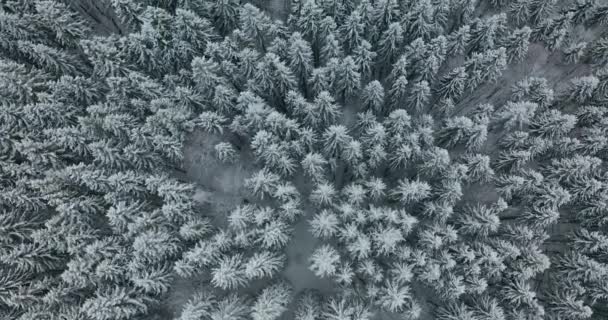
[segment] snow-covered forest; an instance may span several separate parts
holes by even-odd
[[[0,5],[0,320],[563,320],[608,319],[608,165],[608,83],[608,0],[1,0]]]

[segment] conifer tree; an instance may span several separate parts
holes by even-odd
[[[342,60],[341,66],[339,70],[339,79],[337,83],[338,87],[338,91],[341,96],[343,101],[348,97],[352,97],[360,87],[361,75],[359,72],[358,67],[354,60],[351,56],[348,56]]]
[[[532,78],[527,78],[520,81],[515,84],[512,91],[512,99],[515,101],[529,100],[530,101],[538,104],[542,108],[543,108],[551,104],[554,98],[554,93],[552,89],[548,86],[547,80],[543,78],[539,78],[531,77]]]
[[[314,251],[310,258],[311,263],[309,268],[319,277],[326,277],[333,276],[336,272],[337,265],[340,261],[340,257],[338,253],[334,248],[329,245],[323,245]]]
[[[95,297],[88,300],[83,304],[82,308],[85,314],[93,319],[99,320],[122,319],[128,319],[142,314],[146,312],[148,308],[145,301],[134,296],[134,292],[130,292],[123,288],[116,287],[108,290],[98,292]]]
[[[426,198],[430,196],[431,188],[429,184],[423,181],[416,180],[412,181],[405,180],[401,180],[396,188],[392,192],[393,196],[404,204],[408,204],[413,202],[417,202]]]
[[[416,112],[421,112],[424,108],[428,102],[430,97],[430,88],[428,82],[424,80],[413,84],[410,90],[410,94],[407,99],[408,105],[410,109]]]
[[[378,56],[381,62],[387,64],[392,64],[402,44],[403,40],[403,30],[400,24],[395,22],[390,24],[387,29],[383,32],[379,43]]]
[[[255,44],[264,53],[269,44],[267,39],[272,23],[268,17],[256,7],[250,4],[245,4],[239,8],[239,28],[248,41]]]
[[[320,51],[320,55],[322,63],[326,64],[332,59],[339,59],[343,58],[343,53],[342,48],[337,38],[334,33],[330,33],[325,39],[324,43]]]
[[[331,236],[335,235],[338,230],[339,220],[337,216],[332,212],[326,209],[315,215],[310,221],[311,232],[315,237],[322,238],[330,238]]]
[[[262,290],[261,294],[256,299],[256,300],[252,306],[251,317],[255,320],[269,320],[278,319],[287,309],[287,305],[291,302],[292,290],[286,283],[281,282],[268,287]]]
[[[503,108],[503,110],[499,112],[497,117],[502,121],[507,129],[515,129],[513,128],[522,129],[526,125],[530,124],[533,116],[538,106],[534,103],[528,102],[516,102],[518,103],[508,102]]]
[[[373,110],[377,114],[381,113],[383,107],[384,101],[384,89],[379,81],[375,80],[366,85],[363,91],[362,96],[364,105],[369,109]]]
[[[594,92],[598,86],[599,82],[597,78],[593,76],[584,77],[576,78],[571,81],[570,86],[568,90],[568,98],[573,101],[579,103],[583,103],[587,102],[594,96]]]
[[[224,289],[233,289],[244,285],[246,282],[245,270],[243,270],[242,261],[242,255],[234,255],[232,256],[225,256],[220,259],[216,268],[212,269],[212,279],[211,281],[214,286]]]
[[[448,35],[448,51],[453,52],[457,54],[464,54],[469,46],[469,42],[471,37],[470,30],[470,25],[464,25]]]
[[[401,106],[405,103],[408,92],[408,81],[406,76],[401,76],[395,80],[392,85],[388,92],[387,102],[389,105],[391,110],[396,109]]]
[[[336,191],[334,187],[331,183],[319,183],[314,189],[311,193],[310,197],[312,202],[321,205],[329,205],[332,203],[333,199],[336,195]]]
[[[450,99],[454,100],[458,100],[463,93],[466,87],[466,83],[468,76],[466,72],[466,69],[462,67],[459,67],[454,69],[447,74],[441,79],[437,92],[442,98]]]
[[[368,79],[372,76],[372,69],[373,63],[376,59],[377,55],[376,52],[372,51],[372,46],[369,42],[365,40],[361,40],[361,42],[353,51],[353,55],[355,62],[360,70],[361,76],[364,81]]]
[[[345,20],[343,24],[339,27],[339,31],[341,35],[342,42],[347,52],[350,52],[359,46],[360,46],[364,38],[363,34],[365,26],[362,18],[358,10],[354,10]]]
[[[528,51],[529,39],[531,35],[532,31],[529,27],[525,27],[516,30],[505,39],[503,45],[507,51],[507,56],[508,62],[516,61],[517,62],[522,61],[525,57]]]
[[[329,92],[325,91],[321,91],[316,97],[314,101],[316,116],[319,119],[316,121],[320,127],[325,127],[334,123],[335,123],[341,112],[338,105],[335,103],[334,99]]]
[[[471,30],[470,51],[482,51],[494,49],[497,43],[501,40],[506,29],[506,14],[499,14],[482,19],[476,19]]]
[[[588,44],[585,42],[580,42],[576,43],[573,43],[563,49],[562,52],[564,53],[565,59],[568,63],[576,63],[578,62],[585,56]]]
[[[267,251],[261,251],[263,252],[256,253],[251,257],[247,261],[244,266],[244,273],[247,278],[251,280],[266,277],[270,278],[280,270],[283,265],[284,261],[284,257],[275,253]]]
[[[323,150],[325,154],[329,157],[334,157],[341,153],[341,152],[352,139],[348,132],[347,128],[342,125],[332,125],[327,128],[323,134]]]
[[[312,291],[306,291],[298,300],[297,307],[295,313],[295,320],[312,320],[320,318],[321,309],[320,306],[320,297]]]
[[[313,44],[313,51],[315,47],[318,51],[318,30],[320,22],[322,19],[322,10],[317,6],[316,1],[303,1],[302,5],[300,9],[300,14],[295,22],[298,28],[301,32],[307,39],[307,40]]]

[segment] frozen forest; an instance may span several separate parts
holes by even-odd
[[[608,72],[608,0],[0,0],[0,320],[608,320],[608,161]]]

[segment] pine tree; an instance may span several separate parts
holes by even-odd
[[[489,156],[480,154],[472,154],[464,156],[463,160],[468,169],[467,174],[466,180],[469,182],[487,182],[491,180],[494,176],[494,171],[490,165],[490,160]]]
[[[387,28],[391,22],[395,21],[400,14],[399,5],[396,0],[384,0],[375,4],[374,9],[374,19],[379,27],[380,30],[383,30]]]
[[[347,249],[350,255],[355,258],[360,260],[365,259],[369,257],[372,251],[372,243],[370,239],[367,235],[357,232],[355,234],[346,236],[346,231],[348,230],[344,230],[345,234],[341,236],[351,241],[347,246]]]
[[[487,295],[478,298],[474,300],[472,308],[474,313],[481,318],[487,318],[504,319],[505,317],[503,308],[499,304],[497,300]]]
[[[215,319],[213,318],[220,319],[225,318],[237,320],[242,320],[249,319],[249,315],[251,307],[250,302],[234,293],[231,293],[222,299],[218,301],[216,306],[211,312],[210,319]]]
[[[285,222],[278,220],[274,220],[276,221],[271,221],[267,224],[260,231],[256,240],[257,243],[261,244],[263,248],[268,249],[281,249],[289,242],[292,230]]]
[[[443,320],[464,319],[469,319],[474,320],[475,316],[472,310],[463,303],[461,302],[459,303],[451,302],[441,307],[437,310],[436,315],[438,320]]]
[[[134,252],[133,251],[134,258],[139,259],[151,264],[158,262],[162,262],[168,258],[175,255],[179,251],[177,240],[169,234],[161,231],[148,231],[141,234],[136,237],[133,242],[133,246]]]
[[[304,1],[300,10],[300,14],[297,19],[296,23],[297,27],[307,39],[307,40],[313,44],[313,51],[316,45],[317,51],[318,49],[317,43],[318,39],[318,31],[320,22],[322,19],[322,10],[317,6],[316,1]]]
[[[311,291],[306,291],[298,300],[298,301],[295,313],[295,320],[312,320],[319,319],[321,313],[320,302],[321,304],[320,298],[316,293]]]
[[[204,8],[201,9],[206,9],[210,17],[219,30],[223,35],[227,34],[237,26],[239,16],[238,7],[238,3],[233,0],[219,0],[221,1],[208,2],[204,2]]]
[[[338,253],[334,248],[329,245],[325,244],[315,250],[312,254],[310,258],[310,264],[309,268],[316,275],[320,277],[327,277],[332,276],[336,273],[337,269],[337,265],[340,261],[340,257]]]
[[[471,30],[470,51],[477,51],[479,52],[493,49],[503,36],[503,34],[506,30],[506,14],[503,13],[495,15],[482,19],[476,19]]]
[[[410,94],[407,99],[408,107],[412,110],[418,112],[422,112],[429,100],[430,96],[430,89],[429,84],[425,79],[416,83],[414,83],[410,90]]]
[[[484,125],[477,125],[470,119],[466,117],[455,117],[453,118],[448,118],[443,126],[438,133],[438,142],[446,146],[451,147],[464,142],[468,149],[473,149],[471,150],[479,149],[484,143],[487,136],[487,127]]]
[[[380,297],[378,302],[381,306],[381,307],[390,312],[396,312],[403,311],[412,299],[409,287],[405,286],[394,281],[387,281],[384,285],[381,291]]]
[[[376,114],[380,114],[383,108],[384,100],[384,89],[382,85],[379,81],[375,80],[366,85],[362,93],[363,104],[369,109],[373,110]]]
[[[148,308],[144,297],[137,297],[133,291],[129,291],[125,288],[116,287],[103,291],[97,292],[95,297],[84,302],[82,308],[87,316],[96,320],[125,319],[129,319],[136,316],[141,315],[147,312]]]
[[[325,166],[329,163],[324,158],[321,154],[315,153],[309,153],[302,159],[301,165],[305,173],[312,179],[317,182],[321,181],[324,177]]]
[[[269,195],[273,193],[276,186],[279,181],[279,177],[275,174],[271,173],[268,169],[262,169],[249,178],[245,182],[245,186],[250,189],[256,195],[263,199],[264,197]]]
[[[237,156],[237,153],[234,147],[229,143],[224,142],[216,144],[214,148],[216,153],[217,158],[222,162],[227,163],[232,163],[236,160]]]
[[[329,157],[334,157],[338,155],[352,139],[348,132],[347,128],[342,125],[332,125],[327,128],[323,134],[323,150],[325,154]]]
[[[246,277],[250,280],[259,279],[266,277],[270,278],[274,276],[283,266],[285,260],[284,256],[279,254],[268,251],[263,251],[254,253],[247,261],[244,265],[244,273]]]
[[[310,230],[313,235],[318,238],[329,238],[333,236],[337,233],[339,224],[340,222],[337,216],[329,210],[325,209],[319,213],[314,216],[310,221]]]
[[[210,316],[213,308],[216,303],[216,297],[210,293],[203,291],[204,292],[199,292],[194,295],[188,301],[183,307],[180,315],[179,320],[191,320],[198,319],[204,316]]]
[[[465,68],[461,67],[457,67],[444,76],[440,81],[439,88],[438,86],[437,93],[443,98],[455,100],[458,100],[464,92],[466,87],[466,83],[468,76]]]
[[[562,49],[563,54],[565,59],[568,63],[573,63],[571,64],[577,63],[585,56],[588,44],[585,42],[579,42],[577,43],[573,43],[566,47]]]
[[[339,106],[336,104],[334,99],[329,92],[325,91],[321,91],[315,98],[314,103],[316,110],[318,121],[320,127],[325,127],[332,124],[336,122],[341,113]]]
[[[402,233],[402,231],[391,227],[386,228],[379,228],[374,232],[372,236],[374,246],[378,255],[389,255],[393,253],[397,250],[398,245],[404,240]]]
[[[575,116],[564,114],[557,110],[549,110],[538,115],[532,122],[530,126],[530,132],[537,134],[542,137],[548,137],[553,139],[565,136],[575,128],[577,120]]]
[[[341,66],[339,70],[338,91],[341,95],[343,100],[344,100],[348,97],[354,96],[356,91],[360,88],[361,75],[359,72],[357,65],[354,60],[351,56],[348,56],[341,61]]]
[[[326,64],[332,59],[339,59],[343,58],[343,53],[342,48],[339,42],[334,33],[330,33],[326,38],[320,52],[320,55],[322,63]]]
[[[569,12],[553,18],[546,19],[539,23],[534,33],[537,40],[543,41],[549,50],[555,50],[563,46],[568,40],[571,35],[573,26],[573,12]]]
[[[392,195],[398,200],[405,204],[409,204],[413,202],[417,202],[425,199],[430,196],[431,188],[429,184],[423,181],[417,180],[412,181],[405,179],[400,180],[398,186],[392,191]]]
[[[431,147],[421,152],[420,157],[423,162],[418,165],[420,171],[427,174],[432,175],[445,174],[448,170],[451,163],[451,159],[448,150],[438,147]]]
[[[559,292],[552,294],[551,299],[548,306],[548,310],[552,313],[559,317],[578,320],[587,319],[591,317],[593,313],[592,309],[588,306],[584,304],[584,301],[578,299],[573,293],[567,292]]]
[[[329,16],[325,16],[321,21],[319,25],[319,35],[323,40],[331,35],[337,35],[338,27],[334,18],[335,17]],[[340,21],[342,21],[342,18],[340,18]],[[338,38],[340,37],[335,37]]]
[[[504,123],[505,128],[511,130],[516,128],[521,129],[530,124],[538,106],[536,103],[528,102],[509,102],[503,106],[502,111],[498,112],[497,118]]]
[[[280,282],[263,289],[260,295],[256,299],[256,300],[252,306],[251,317],[255,320],[269,320],[278,319],[287,309],[287,305],[291,302],[292,296],[292,289],[285,283]]]
[[[496,212],[490,208],[485,207],[481,205],[476,205],[474,206],[469,206],[463,209],[461,215],[457,218],[460,224],[459,231],[465,234],[486,237],[496,232],[499,228],[500,222],[497,212]]]
[[[503,45],[507,51],[508,62],[512,62],[514,61],[519,62],[523,60],[527,55],[529,42],[532,31],[529,27],[524,27],[516,30],[505,39]]]
[[[412,6],[409,12],[405,15],[404,22],[405,27],[404,28],[405,34],[409,35],[408,39],[410,40],[419,38],[427,40],[432,37],[433,34],[438,31],[435,24],[433,15],[435,12],[432,1],[421,1]]]
[[[323,309],[324,309],[322,313],[322,317],[326,319],[337,320],[342,320],[351,319],[354,312],[353,308],[347,305],[347,301],[343,298],[339,300],[332,298],[328,301],[327,301]]]
[[[599,83],[599,81],[596,77],[592,76],[588,76],[586,77],[582,77],[571,80],[570,86],[567,94],[569,99],[574,102],[581,103],[585,103],[589,101],[594,95],[594,93]]]
[[[42,24],[51,31],[54,38],[62,45],[69,47],[74,47],[79,39],[84,38],[89,31],[88,25],[73,11],[64,4],[50,1],[38,1],[35,5],[38,20],[38,23]]]
[[[312,202],[320,206],[325,205],[331,205],[333,200],[336,195],[336,191],[334,187],[331,183],[319,183],[314,189],[311,193],[310,198]]]
[[[370,198],[375,201],[378,201],[384,198],[386,194],[387,185],[385,183],[382,179],[382,178],[377,177],[373,177],[365,183]]]
[[[372,46],[369,42],[365,40],[361,40],[361,42],[353,51],[353,55],[355,62],[360,70],[361,76],[364,81],[371,78],[372,74],[372,69],[373,63],[376,59],[377,55],[376,52],[372,51]]]
[[[343,24],[338,29],[341,36],[342,42],[345,48],[347,53],[350,52],[356,48],[361,45],[362,41],[365,41],[363,35],[365,26],[362,18],[358,10],[354,10],[345,20]]]
[[[78,75],[78,64],[73,64],[69,61],[78,61],[78,59],[65,52],[53,48],[44,44],[35,44],[28,41],[19,40],[17,45],[19,50],[33,63],[40,68],[54,75]]]
[[[219,259],[217,267],[216,267],[211,270],[212,276],[211,283],[216,287],[223,289],[235,289],[244,285],[247,283],[245,272],[243,268],[243,257],[239,254],[229,256],[224,256]]]
[[[605,17],[605,13],[607,12],[608,8],[608,6],[607,6],[599,4],[597,6],[596,4],[594,12],[590,18],[589,21],[590,24],[595,24],[606,25],[607,21]]]
[[[448,35],[448,52],[452,52],[456,54],[464,54],[469,46],[469,42],[471,37],[471,31],[469,25],[464,25]]]
[[[395,58],[399,52],[402,45],[403,40],[403,30],[400,24],[395,22],[389,25],[387,29],[383,32],[379,43],[378,56],[381,62],[387,64],[392,64]]]
[[[255,44],[263,52],[265,52],[268,45],[267,37],[272,26],[272,23],[268,17],[256,7],[250,4],[245,4],[239,8],[239,28],[248,41]]]
[[[387,102],[391,110],[396,109],[405,103],[408,93],[408,81],[405,76],[401,76],[395,80],[392,85],[388,93],[388,97]]]

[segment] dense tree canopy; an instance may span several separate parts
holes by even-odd
[[[105,1],[94,9],[75,2],[46,0],[6,0],[0,6],[0,319],[132,320],[143,319],[363,320],[383,318],[456,320],[511,319],[583,320],[608,318],[608,177],[603,161],[607,161],[608,42],[603,29],[608,21],[608,6],[601,1],[503,0],[474,1],[394,0],[291,0],[284,16],[271,15],[260,0]],[[196,164],[212,171],[243,169],[249,175],[239,182],[239,203],[212,205],[224,195],[196,182],[184,164],[195,135],[207,137],[204,149],[211,151]],[[289,267],[326,285],[323,289],[295,281]],[[213,195],[207,203],[194,196],[202,190]],[[195,292],[181,291],[183,282],[193,283]],[[301,250],[308,256],[294,258],[292,250]],[[175,305],[175,296],[192,295]],[[115,25],[102,29],[106,19]]]

